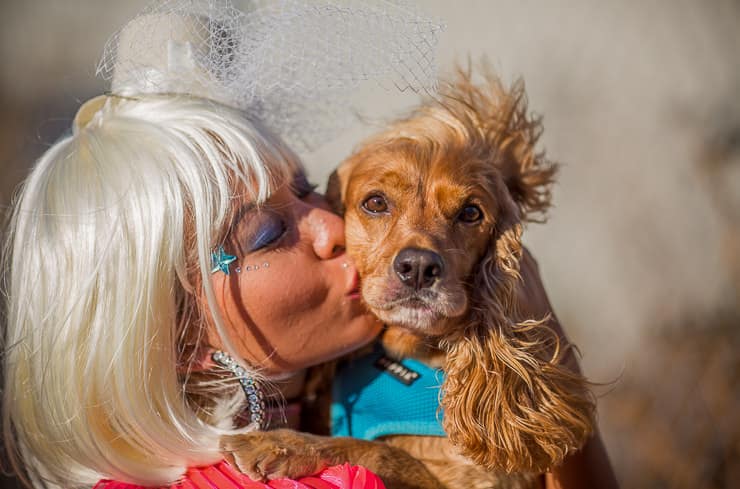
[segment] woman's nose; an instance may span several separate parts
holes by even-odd
[[[320,207],[315,207],[308,213],[307,220],[315,254],[321,259],[330,259],[344,252],[345,242],[343,219],[332,212]]]

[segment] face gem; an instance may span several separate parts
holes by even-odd
[[[230,255],[225,252],[223,246],[220,246],[217,250],[212,253],[212,268],[211,273],[215,273],[219,271],[223,272],[224,274],[229,275],[229,265],[238,259],[236,256]]]

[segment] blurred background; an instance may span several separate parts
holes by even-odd
[[[581,351],[584,370],[593,381],[606,384],[599,388],[599,423],[623,488],[740,488],[740,70],[740,0],[624,0],[605,2],[586,0],[508,0],[466,1],[418,0],[421,10],[447,24],[439,48],[441,73],[449,72],[456,61],[476,60],[485,55],[507,82],[521,76],[527,84],[531,110],[544,116],[543,150],[562,167],[548,224],[529,226],[525,239],[536,256],[556,312]],[[1,0],[0,13],[0,201],[4,211],[33,161],[69,127],[79,103],[107,88],[93,75],[106,38],[147,3],[141,0]],[[364,120],[305,158],[314,181],[323,185],[329,172],[363,138],[418,101],[417,95],[367,90],[358,98]],[[3,489],[12,482],[0,480]]]

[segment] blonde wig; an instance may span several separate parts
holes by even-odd
[[[150,96],[136,100],[110,96],[81,109],[73,133],[53,145],[39,160],[16,199],[6,250],[7,327],[4,360],[3,419],[6,443],[17,468],[21,457],[34,486],[88,487],[104,477],[146,485],[159,485],[177,480],[189,465],[218,461],[218,437],[225,431],[199,416],[185,394],[185,374],[190,357],[182,347],[185,325],[202,327],[205,321],[194,321],[195,295],[203,293],[210,311],[218,311],[210,283],[211,253],[223,238],[235,200],[249,199],[259,204],[298,165],[296,157],[279,141],[241,112],[204,99],[182,96]],[[207,322],[214,325],[226,348],[236,358],[217,314]]]

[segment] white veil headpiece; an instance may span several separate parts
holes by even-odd
[[[351,113],[347,105],[353,90],[363,81],[370,80],[382,86],[401,90],[430,91],[436,87],[435,51],[442,24],[423,16],[406,0],[283,0],[251,2],[241,11],[229,0],[161,0],[155,2],[128,23],[108,41],[96,73],[110,82],[112,94],[130,97],[143,94],[186,94],[206,98],[247,111],[298,150],[315,147],[345,122]]]

